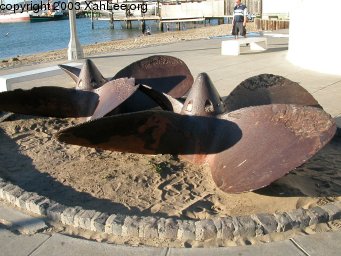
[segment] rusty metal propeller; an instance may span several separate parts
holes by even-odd
[[[293,104],[317,107],[321,108],[321,107],[311,94],[297,83],[278,75],[268,74],[263,74],[254,76],[247,79],[238,85],[224,100],[227,111],[231,111],[246,107],[280,103],[281,104]]]
[[[98,69],[92,61],[87,59],[81,69],[64,65],[59,65],[76,83],[76,88],[69,89],[58,87],[36,87],[30,90],[17,90],[0,93],[0,111],[6,111],[24,114],[58,117],[87,117],[90,119],[101,117],[115,110],[115,113],[120,113],[145,110],[157,106],[152,100],[139,91],[137,91],[138,87],[135,77],[140,81],[144,81],[157,91],[170,93],[172,97],[181,97],[188,91],[193,82],[193,78],[188,68],[184,62],[174,57],[168,56],[158,55],[149,57],[133,63],[122,70],[111,80],[104,78]],[[116,109],[117,105],[121,108]]]
[[[134,93],[138,88],[135,84],[134,79],[122,78],[107,82],[99,88],[89,91],[58,87],[37,87],[30,90],[23,90],[19,89],[11,91],[0,93],[0,110],[5,111],[23,114],[62,118],[69,117],[82,117],[92,119],[104,116],[118,106]]]
[[[196,164],[209,164],[214,181],[221,190],[230,193],[250,191],[266,186],[306,161],[325,145],[332,137],[336,129],[335,124],[330,116],[320,108],[299,105],[285,104],[287,99],[282,99],[278,97],[269,97],[264,100],[254,101],[252,93],[246,92],[246,104],[259,104],[255,106],[243,108],[228,112],[223,101],[213,85],[207,74],[200,74],[196,80],[184,104],[177,101],[168,95],[156,92],[152,88],[145,86],[140,86],[141,91],[152,97],[164,108],[172,111],[146,111],[107,117],[84,123],[64,130],[57,133],[57,140],[67,143],[116,151],[150,154],[176,154]],[[311,98],[307,97],[310,106],[319,104]],[[270,88],[270,92],[278,85],[274,84],[265,88]],[[242,100],[241,93],[232,97],[238,97]],[[274,91],[288,94],[283,90]],[[229,105],[235,108],[235,103]]]

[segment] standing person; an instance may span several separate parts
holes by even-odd
[[[246,31],[247,13],[247,9],[246,5],[242,4],[241,1],[242,0],[236,0],[233,14],[233,18],[232,22],[233,26],[232,31],[232,35],[234,35],[237,40],[238,36],[238,35],[246,37]]]

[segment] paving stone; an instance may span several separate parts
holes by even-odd
[[[46,211],[46,214],[50,220],[58,222],[62,220],[62,216],[63,212],[68,208],[66,206],[52,201],[52,203],[50,200],[49,205],[49,206]]]
[[[57,203],[47,198],[45,198],[45,199],[38,202],[34,207],[32,205],[32,211],[37,214],[40,215],[46,216],[47,214],[47,209],[53,205]]]
[[[329,221],[331,221],[336,220],[341,218],[341,209],[338,208],[338,207],[331,203],[328,204],[320,207],[320,208],[327,212],[329,216]]]
[[[150,216],[151,217],[145,217],[142,219],[141,220],[139,226],[139,237],[142,238],[158,238],[158,228],[157,221],[159,221],[155,218]]]
[[[213,239],[217,238],[217,230],[213,220],[209,220],[207,220],[209,219],[203,220],[197,221],[195,223],[196,230],[195,232],[197,241],[204,241],[209,239]]]
[[[272,233],[277,230],[277,228],[278,224],[274,215],[265,213],[260,213],[262,214],[256,214],[251,216],[259,225],[263,227],[264,233],[264,234],[268,234]]]
[[[312,207],[314,208],[310,208],[309,210],[317,214],[319,224],[320,223],[324,223],[328,222],[329,218],[329,216],[328,212],[327,212],[321,208],[319,207]]]
[[[299,209],[298,209],[288,212],[288,214],[292,220],[293,222],[293,226],[295,227],[304,228],[309,226],[310,218],[308,214],[307,214],[305,209],[301,208]]]
[[[122,230],[124,222],[126,217],[125,215],[117,214],[113,214],[108,217],[108,218],[105,225],[105,233],[112,234],[118,236],[122,236]]]
[[[0,188],[0,198],[6,200],[6,193],[12,190],[17,188],[18,187],[12,184],[8,183],[4,186],[5,187]]]
[[[124,223],[122,227],[122,236],[134,238],[139,237],[139,226],[141,218],[140,218],[137,216],[126,216]]]
[[[91,219],[95,216],[96,212],[95,210],[84,210],[79,216],[78,223],[79,221],[79,227],[87,230],[91,230]]]
[[[3,189],[7,184],[8,186],[8,183],[2,180],[1,179],[0,184],[0,195],[2,192],[1,191],[3,191]],[[1,195],[0,198],[2,198]]]
[[[10,191],[5,193],[5,196],[8,202],[14,205],[15,205],[16,199],[21,196],[24,192],[24,190],[19,187],[16,187],[16,188]]]
[[[195,240],[196,237],[195,232],[196,228],[195,227],[195,221],[189,220],[177,220],[178,228],[178,233],[177,238],[181,241],[188,241]]]
[[[254,237],[255,235],[256,228],[256,224],[253,219],[249,216],[240,216],[238,217],[232,217],[233,224],[235,229],[233,233],[234,236],[239,236],[245,238],[250,237]]]
[[[316,212],[312,211],[309,209],[307,209],[306,212],[306,214],[310,217],[309,226],[314,225],[319,223],[319,216]]]
[[[79,211],[84,210],[81,207],[77,206],[75,207],[68,207],[62,212],[61,217],[61,221],[63,224],[73,226],[74,224],[74,219],[76,215]]]
[[[46,198],[37,194],[34,194],[33,196],[26,200],[26,209],[31,212],[38,214],[39,214],[40,210],[37,206],[38,203],[44,200],[46,200]]]
[[[178,228],[177,222],[173,219],[169,218],[168,219],[160,218],[158,222],[158,230],[159,238],[162,239],[175,239],[177,238]]]
[[[221,218],[222,224],[222,239],[229,240],[233,240],[234,236],[235,226],[234,228],[232,217],[223,217],[225,218]]]
[[[217,232],[216,237],[217,235],[217,239],[223,239],[222,234],[222,226],[223,224],[221,218],[217,217],[213,218],[212,220],[215,226]]]
[[[80,227],[80,216],[86,211],[85,209],[81,209],[81,210],[77,212],[74,216],[73,222],[72,226],[76,227]]]
[[[294,225],[293,226],[293,222],[289,215],[286,213],[284,212],[280,214],[274,214],[276,220],[278,224],[277,228],[277,232],[284,232],[293,229]]]
[[[92,219],[91,220],[91,229],[92,231],[104,233],[105,231],[105,225],[107,220],[109,216],[107,213],[96,212],[96,213]]]
[[[18,207],[22,209],[26,209],[26,201],[36,193],[32,192],[24,192],[21,196],[16,199],[15,204]]]

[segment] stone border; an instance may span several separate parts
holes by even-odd
[[[319,223],[326,223],[330,221],[341,219],[341,201],[307,209],[300,208],[286,213],[272,214],[263,213],[246,216],[219,217],[212,219],[196,220],[185,220],[173,218],[143,217],[124,215],[117,213],[111,215],[93,210],[86,210],[78,206],[72,207],[68,207],[51,200],[34,192],[27,192],[15,185],[0,178],[0,198],[17,207],[28,212],[47,217],[51,220],[75,227],[98,232],[129,238],[135,238],[168,239],[182,241],[204,241],[210,239],[215,239],[232,240],[235,238],[249,238],[268,234],[276,232],[282,232],[297,228],[302,229],[311,225]]]

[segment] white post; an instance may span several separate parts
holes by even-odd
[[[83,58],[84,56],[82,48],[78,39],[76,25],[76,17],[75,8],[72,8],[73,9],[69,9],[69,13],[70,31],[70,40],[68,46],[68,60],[75,60]],[[72,3],[74,7],[74,0],[68,0],[68,3]]]

